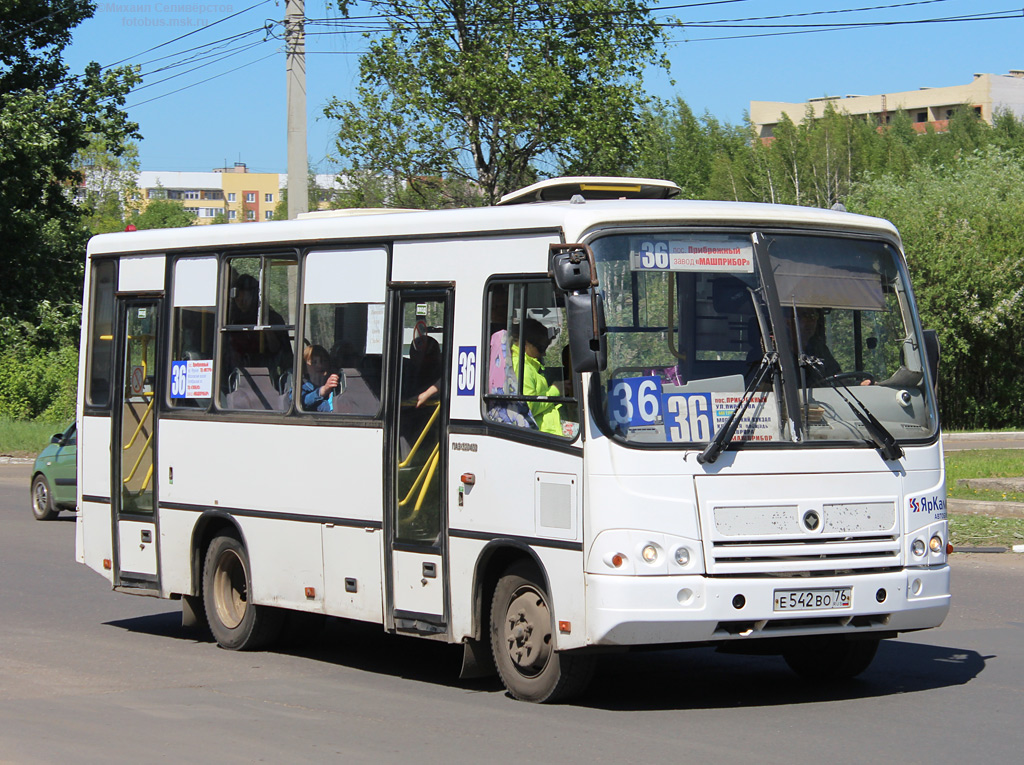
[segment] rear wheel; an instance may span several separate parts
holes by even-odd
[[[799,640],[783,652],[783,658],[793,671],[805,679],[816,682],[831,682],[851,679],[866,670],[873,660],[880,642],[880,639],[864,639],[850,640],[840,636],[826,636]]]
[[[210,629],[215,640],[221,647],[232,650],[253,650],[268,645],[279,636],[283,625],[283,612],[269,607],[258,606],[250,602],[251,576],[248,555],[242,542],[234,535],[222,535],[215,538],[208,549],[204,565],[203,588],[205,610]]]
[[[551,702],[568,698],[584,691],[593,675],[594,657],[555,651],[554,631],[548,596],[535,573],[526,566],[513,566],[503,575],[497,584],[492,601],[490,625],[492,651],[499,675],[509,694],[520,701]]]
[[[51,520],[57,517],[59,512],[53,502],[52,496],[47,479],[41,474],[34,476],[31,488],[32,508],[35,519],[40,521]]]

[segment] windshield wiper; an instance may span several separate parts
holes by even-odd
[[[905,454],[893,436],[858,398],[846,384],[839,382],[832,376],[826,376],[821,369],[824,365],[823,360],[812,356],[801,355],[799,361],[801,366],[809,367],[843,399],[871,437],[872,441],[886,460],[898,460]],[[843,394],[844,389],[850,398]]]
[[[697,456],[698,463],[702,464],[715,462],[732,438],[738,426],[745,411],[748,407],[755,392],[770,371],[778,365],[778,354],[774,351],[768,351],[762,357],[758,371],[747,386],[739,403],[728,419],[716,433],[704,451]]]

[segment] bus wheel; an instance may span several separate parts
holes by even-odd
[[[512,566],[498,581],[492,601],[490,624],[491,646],[498,673],[509,694],[520,701],[551,702],[568,698],[585,690],[593,674],[594,657],[555,651],[553,622],[547,594],[528,567]]]
[[[35,519],[40,521],[51,520],[57,517],[59,513],[58,509],[54,506],[49,485],[46,478],[40,473],[33,479],[31,488],[32,508]]]
[[[842,636],[837,635],[797,640],[783,652],[783,658],[792,670],[805,679],[815,682],[826,682],[848,680],[860,674],[868,668],[876,653],[880,640],[876,638],[850,640]]]
[[[204,605],[210,629],[216,642],[223,648],[231,650],[252,650],[268,645],[280,634],[283,623],[283,612],[276,609],[255,605],[249,601],[251,590],[251,576],[248,555],[242,542],[234,535],[222,535],[215,538],[208,549],[204,565],[203,586]]]

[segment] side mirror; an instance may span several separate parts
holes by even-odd
[[[925,329],[923,333],[924,347],[926,359],[933,384],[937,388],[938,380],[938,371],[940,355],[940,345],[936,330],[929,330]]]
[[[574,372],[592,372],[604,370],[607,363],[606,330],[603,300],[597,289],[596,265],[592,251],[586,244],[550,244],[549,249],[549,275],[553,278],[555,285],[565,296],[570,352]]]
[[[50,444],[62,444],[63,434],[61,433],[57,433],[52,436],[50,440]]]
[[[574,372],[600,372],[606,367],[607,357],[605,322],[602,296],[596,292],[585,292],[565,295],[571,359]],[[597,316],[598,330],[594,332],[595,312]]]

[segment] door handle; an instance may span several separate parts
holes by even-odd
[[[145,544],[146,543],[152,543],[152,533],[150,529],[145,529],[141,531],[141,542]]]
[[[422,565],[422,576],[425,578],[436,578],[437,574],[436,565],[434,562],[424,562]]]

